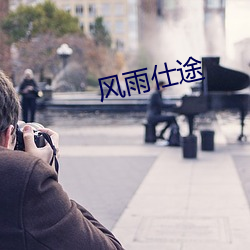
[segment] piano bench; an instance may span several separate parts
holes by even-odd
[[[148,122],[146,119],[142,124],[144,125],[145,129],[145,134],[144,139],[145,143],[155,143],[156,141],[156,124],[152,123],[148,123]]]

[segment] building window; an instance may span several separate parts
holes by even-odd
[[[118,39],[116,41],[116,49],[120,51],[124,49],[124,42],[122,40]]]
[[[84,23],[82,22],[80,22],[80,27],[81,31],[84,31]]]
[[[84,8],[83,10],[83,5],[76,5],[75,12],[77,16],[82,16],[83,14]]]
[[[89,16],[95,16],[96,14],[96,8],[94,4],[89,4]]]
[[[159,11],[164,7],[162,6],[166,7],[166,8],[168,11],[177,9],[178,5],[178,2],[175,0],[167,0],[167,1],[165,0],[164,2],[161,0],[157,0],[157,9],[161,9],[157,11]]]
[[[206,8],[211,9],[217,9],[224,8],[225,6],[225,1],[223,0],[205,0],[205,4]]]
[[[125,9],[124,4],[120,3],[116,3],[118,4],[115,4],[115,15],[117,16],[121,16],[125,14]]]
[[[122,21],[116,21],[115,24],[115,32],[118,33],[123,33],[124,31],[124,22]]]
[[[110,4],[108,3],[103,3],[102,6],[102,15],[105,16],[109,16],[110,14]]]
[[[94,32],[95,25],[93,24],[95,23],[89,23],[89,32],[92,33]]]

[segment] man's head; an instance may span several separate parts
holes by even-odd
[[[161,80],[161,81],[158,82],[159,88],[160,91],[164,91],[165,90],[162,86],[166,84],[165,82]]]
[[[0,145],[9,148],[13,149],[14,148],[15,140],[15,130],[17,125],[19,114],[20,109],[20,105],[18,95],[17,95],[12,83],[6,75],[1,71],[0,72]]]
[[[24,77],[28,79],[33,79],[33,71],[30,69],[26,69],[24,72]]]

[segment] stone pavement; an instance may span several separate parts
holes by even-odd
[[[216,147],[214,152],[204,152],[199,149],[197,159],[183,159],[181,148],[163,147],[155,145],[144,145],[143,140],[144,131],[141,125],[86,126],[71,130],[54,126],[62,136],[61,157],[62,167],[59,178],[63,186],[71,197],[83,204],[87,202],[82,195],[85,186],[79,186],[82,177],[101,162],[103,166],[98,181],[95,176],[87,176],[89,183],[93,183],[91,193],[97,193],[95,187],[101,180],[110,166],[114,163],[113,168],[107,183],[113,183],[109,195],[100,198],[100,204],[109,199],[112,194],[116,195],[112,202],[108,202],[106,206],[110,208],[111,217],[116,216],[117,220],[109,224],[113,232],[127,250],[176,250],[245,250],[250,248],[250,216],[248,203],[236,167],[236,158],[249,157],[250,144],[230,143],[233,136],[237,137],[238,131],[232,129],[234,124],[220,124],[215,127],[215,139]],[[122,201],[122,196],[129,187],[129,183],[136,183],[120,208],[118,213],[112,210],[112,206],[117,207],[119,203],[119,191]],[[82,167],[84,161],[91,166],[89,170]],[[74,169],[71,160],[79,163],[79,167]],[[108,192],[102,182],[98,184]],[[138,176],[137,180],[132,179],[134,174]],[[136,169],[128,171],[130,165]],[[118,183],[114,182],[118,176]],[[94,159],[100,159],[99,163]],[[139,172],[144,172],[140,176]]]
[[[243,153],[241,145],[235,144],[233,150],[228,147],[225,136],[219,126],[216,129],[216,152],[203,152],[199,151],[198,158],[193,160],[182,159],[179,149],[173,148],[166,148],[160,152],[153,166],[127,207],[120,219],[113,230],[114,234],[119,238],[124,245],[126,249],[135,250],[155,249],[160,250],[166,249],[173,250],[244,250],[250,248],[250,216],[248,204],[236,169],[232,157],[232,152],[241,151],[241,155],[249,155],[249,145],[246,145]]]

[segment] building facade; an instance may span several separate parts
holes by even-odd
[[[138,27],[137,0],[69,0],[52,0],[58,7],[68,12],[72,15],[78,17],[80,26],[86,35],[91,35],[91,32],[94,26],[95,18],[101,16],[103,17],[105,27],[107,28],[111,35],[112,41],[112,47],[117,49],[126,51],[136,49],[138,45]]]
[[[105,27],[107,28],[111,35],[112,41],[112,47],[117,49],[126,51],[133,50],[137,49],[138,45],[138,17],[137,0],[50,0],[57,5],[57,7],[66,11],[75,16],[79,19],[79,24],[85,34],[90,36],[94,25],[95,18],[101,16],[103,17]],[[18,5],[23,4],[36,4],[44,2],[44,0],[10,0],[10,9],[14,10]]]

